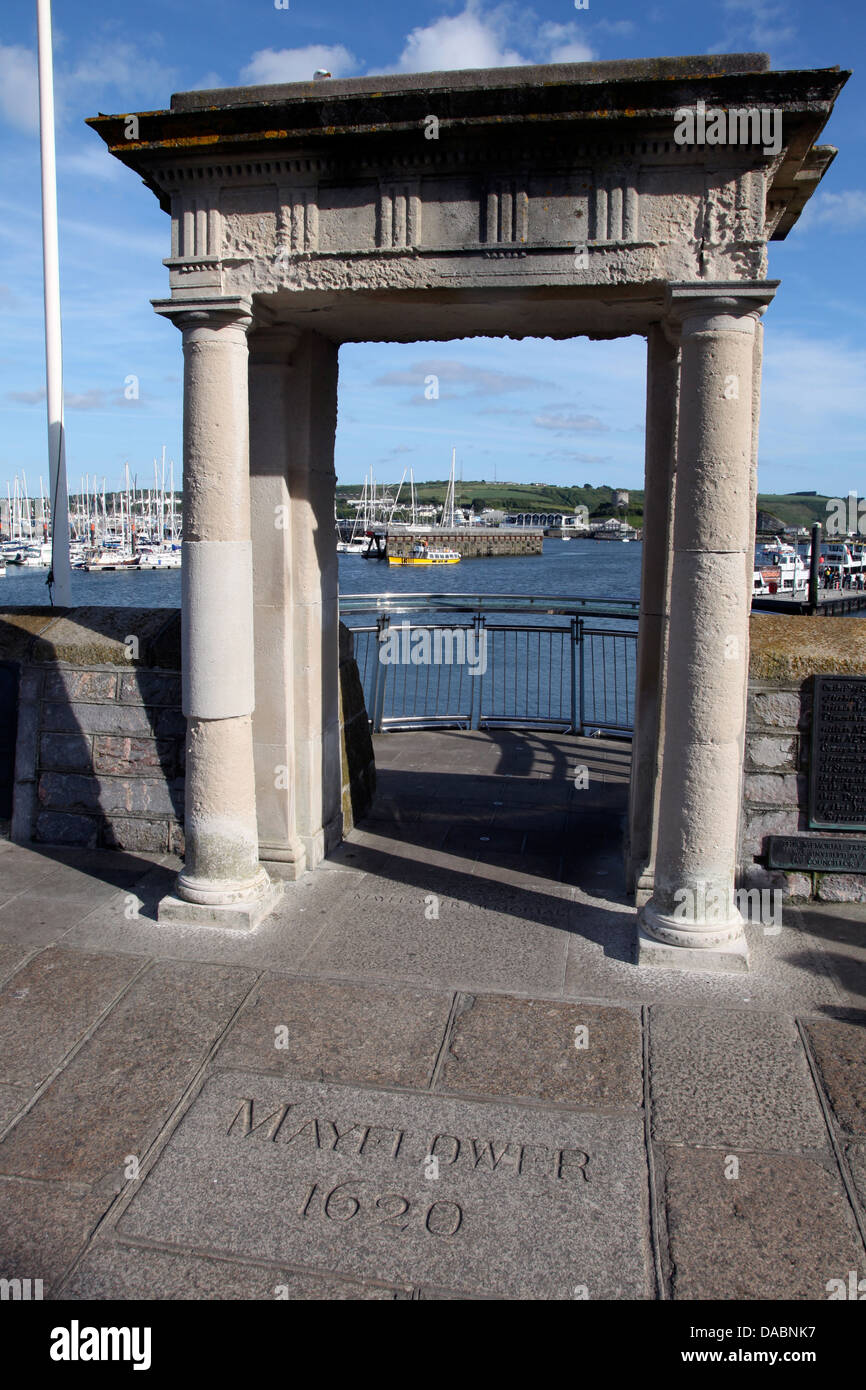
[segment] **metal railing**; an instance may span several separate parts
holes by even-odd
[[[524,600],[517,614],[551,612],[541,604],[555,605],[558,616],[572,614],[565,625],[539,622],[489,623],[485,611],[475,608],[471,623],[418,620],[424,608],[418,599],[435,598],[434,607],[460,615],[481,598],[485,609],[500,613],[514,613],[502,597],[443,595],[381,595],[341,598],[341,615],[361,615],[368,600],[375,604],[377,623],[352,625],[356,659],[374,732],[421,727],[539,727],[581,733],[596,729],[627,734],[633,730],[637,630],[591,626],[574,609],[624,621],[622,614],[611,615],[613,605],[627,605],[634,624],[632,601]],[[390,597],[396,600],[392,612],[381,612]],[[392,623],[392,615],[408,612],[414,615]]]

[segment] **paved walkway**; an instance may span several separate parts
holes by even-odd
[[[628,744],[539,734],[431,732],[378,738],[379,793],[372,813],[327,865],[287,888],[282,910],[252,936],[159,927],[152,912],[176,865],[129,854],[0,848],[0,1277],[43,1278],[46,1296],[182,1299],[482,1297],[827,1299],[829,1281],[866,1277],[866,912],[858,908],[786,909],[779,934],[749,927],[754,969],[748,976],[680,974],[631,964],[634,911],[623,894],[620,841],[628,772]],[[588,766],[589,787],[574,787],[576,765]]]

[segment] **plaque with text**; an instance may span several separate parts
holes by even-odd
[[[812,836],[769,836],[767,841],[768,867],[772,869],[798,870],[802,871],[866,873],[866,839],[859,840]]]
[[[866,830],[866,676],[817,676],[815,681],[809,790],[809,826],[814,829]]]

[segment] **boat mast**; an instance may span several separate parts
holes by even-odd
[[[48,578],[49,592],[61,607],[70,607],[72,602],[63,402],[62,345],[60,302],[53,67],[50,0],[37,0],[43,263],[46,364],[46,391],[52,527],[52,560]]]
[[[390,527],[399,498],[406,475],[406,469],[404,468],[403,474],[393,503],[388,518],[387,526]]]
[[[452,450],[452,457],[449,481],[442,516],[441,525],[443,529],[454,529],[455,521],[455,478],[456,456],[456,446]]]

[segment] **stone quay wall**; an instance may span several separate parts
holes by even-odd
[[[389,554],[396,556],[408,556],[415,545],[425,539],[431,547],[455,549],[464,558],[494,557],[508,555],[542,554],[544,534],[542,530],[521,530],[513,533],[507,528],[472,527],[447,530],[437,528],[410,534],[390,534],[388,542]]]
[[[866,833],[811,830],[808,825],[808,794],[814,677],[818,675],[866,675],[866,623],[859,619],[763,615],[752,616],[749,694],[745,747],[741,831],[741,881],[744,887],[780,889],[790,901],[866,902],[866,874],[770,870],[767,866],[767,837],[772,835],[844,838],[866,843]]]
[[[0,613],[0,660],[18,671],[18,700],[11,835],[18,842],[183,854],[185,718],[181,706],[180,655],[180,614],[177,609],[91,608],[66,609],[15,609]],[[350,828],[370,803],[375,782],[373,752],[350,634],[341,627],[340,660],[341,708],[343,715],[343,804],[345,828]]]

